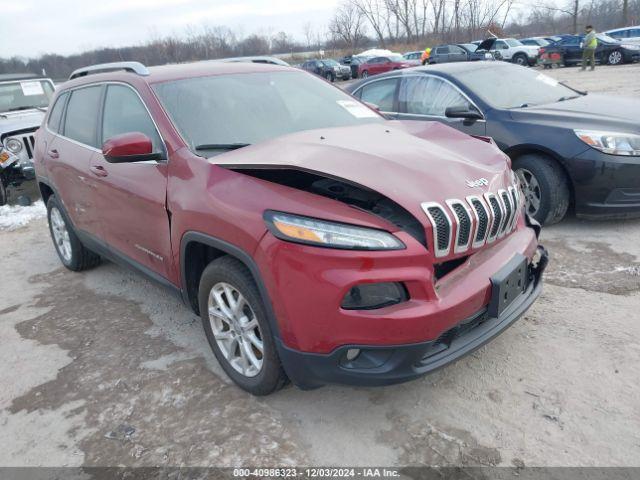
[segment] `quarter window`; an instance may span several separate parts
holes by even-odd
[[[469,101],[456,89],[448,83],[437,77],[424,75],[419,77],[406,78],[401,82],[399,93],[399,103],[404,106],[406,113],[413,114],[445,117],[446,108],[454,106],[469,106]]]
[[[67,137],[89,146],[97,147],[96,136],[96,129],[98,117],[99,105],[102,90],[101,86],[88,87],[80,88],[72,92],[68,103],[64,131],[64,135]]]
[[[394,112],[394,100],[396,88],[399,80],[397,79],[388,79],[384,80],[375,81],[363,87],[359,93],[361,100],[375,104],[379,107],[381,111],[388,112]]]
[[[161,152],[161,139],[149,114],[139,97],[131,88],[121,85],[109,85],[107,89],[104,108],[102,131],[102,142],[117,135],[127,133],[138,132],[142,133],[151,139],[154,147],[154,152]]]
[[[54,105],[51,110],[47,124],[50,130],[58,134],[59,129],[65,102],[68,95],[69,94],[65,92],[58,97]]]

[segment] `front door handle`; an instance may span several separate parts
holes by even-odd
[[[91,166],[90,169],[91,173],[99,177],[104,177],[108,176],[108,172],[107,171],[104,167],[100,166]]]
[[[50,158],[57,159],[59,158],[59,154],[57,150],[56,149],[52,149],[47,152],[47,153]]]

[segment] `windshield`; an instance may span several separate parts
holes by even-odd
[[[339,66],[338,62],[332,59],[328,59],[323,61],[326,66],[332,67]]]
[[[393,55],[386,57],[393,62],[403,62],[405,59],[400,55]]]
[[[340,90],[313,76],[298,72],[287,71],[224,75],[187,79],[154,85],[154,89],[163,105],[192,151],[208,156],[240,146],[257,143],[277,136],[305,130],[356,125],[365,123],[385,121],[381,116]]]
[[[49,81],[39,80],[24,80],[14,82],[0,83],[0,112],[5,112],[16,111],[47,107],[50,99],[53,93],[53,87]]]
[[[505,39],[504,41],[511,47],[516,47],[524,45],[519,41],[515,39]]]
[[[460,46],[471,52],[475,52],[476,51],[478,46],[476,44],[472,44],[469,43],[465,44],[459,44],[459,46]]]
[[[480,67],[456,73],[456,78],[487,103],[496,108],[524,108],[528,106],[547,104],[579,96],[577,92],[561,84],[553,78],[529,69],[508,65],[500,66],[486,65]]]

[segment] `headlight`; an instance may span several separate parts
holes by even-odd
[[[267,211],[264,216],[267,226],[273,235],[285,241],[341,249],[370,250],[393,250],[404,249],[405,245],[396,237],[385,231],[332,222],[279,212]]]
[[[628,133],[599,131],[581,130],[573,130],[579,139],[590,146],[605,153],[615,155],[636,156],[640,155],[640,135]]]
[[[5,145],[7,149],[8,150],[12,153],[14,154],[18,154],[22,149],[22,142],[19,140],[15,138],[10,138],[5,141]]]

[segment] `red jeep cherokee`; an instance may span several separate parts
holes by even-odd
[[[212,350],[225,371],[240,386],[253,394],[269,394],[289,380],[305,389],[333,382],[375,386],[408,380],[442,366],[483,345],[518,319],[539,295],[547,255],[537,242],[537,229],[523,213],[523,202],[506,156],[493,145],[437,123],[390,121],[325,81],[297,69],[246,63],[205,62],[149,68],[137,63],[103,64],[74,72],[68,82],[59,87],[36,141],[36,168],[40,191],[47,206],[51,234],[62,264],[75,271],[93,267],[102,256],[134,268],[176,292],[201,318]]]

